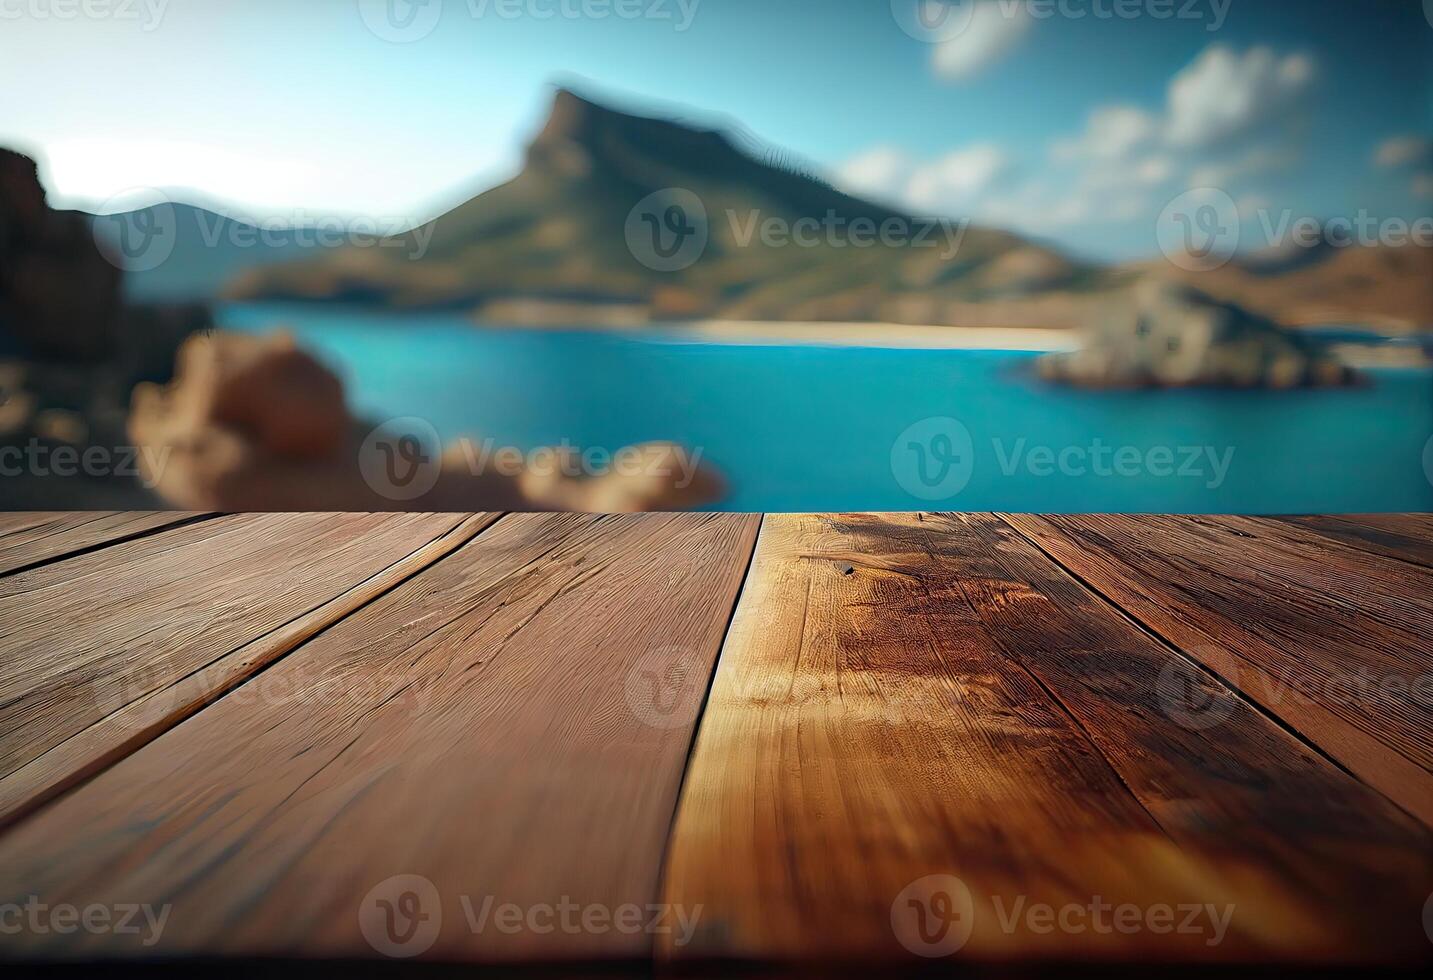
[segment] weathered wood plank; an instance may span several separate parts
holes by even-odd
[[[1375,554],[1433,567],[1433,515],[1419,514],[1389,514],[1385,515],[1326,516],[1320,515],[1282,517],[1277,521],[1311,530],[1349,546]]]
[[[1075,574],[1102,592],[1151,630],[1188,653],[1423,822],[1433,826],[1433,638],[1433,571],[1243,519],[1151,517],[1008,517],[1009,521]]]
[[[473,539],[501,515],[475,514],[425,544],[421,535],[410,541],[415,550],[341,592],[332,599],[162,687],[154,688],[92,723],[0,779],[0,827],[17,820],[136,749],[264,669],[308,639]],[[425,534],[444,526],[442,521]],[[376,550],[384,551],[381,540]]]
[[[168,527],[193,521],[203,515],[175,512],[22,512],[18,513],[0,513],[0,575],[52,561],[105,544],[115,543]]]
[[[734,960],[876,962],[948,950],[922,941],[919,914],[938,926],[945,893],[963,917],[944,939],[973,961],[1406,960],[1426,947],[1417,914],[1433,878],[1425,829],[1305,747],[1206,674],[1180,674],[1222,712],[1218,735],[1179,725],[1158,697],[1174,654],[1095,597],[992,517],[845,515],[840,517],[768,517],[702,721],[669,848],[664,900],[704,908],[702,928],[689,946],[664,939],[661,953],[675,965]],[[1014,910],[1099,903],[1138,909],[1207,906],[1235,911],[1215,944],[1212,919],[1196,934],[1084,929],[1041,929]],[[1370,904],[1350,909],[1348,893]]]
[[[514,514],[471,543],[310,640],[273,667],[0,837],[0,896],[39,895],[47,901],[173,903],[162,940],[145,950],[136,936],[22,936],[19,950],[25,957],[234,955],[360,958],[419,952],[440,960],[640,959],[650,953],[646,906],[657,898],[659,865],[697,712],[753,547],[758,518],[715,515],[605,517]],[[538,917],[506,933],[506,903]],[[390,935],[384,912],[419,909],[429,920],[402,919]],[[627,909],[641,907],[633,932]]]
[[[237,515],[186,525],[0,579],[0,780],[4,780],[0,821],[28,805],[33,791],[43,792],[72,776],[72,739],[86,734],[83,759],[106,755],[120,745],[103,737],[113,727],[103,724],[138,701],[154,703],[187,678],[318,609],[463,523],[465,515]],[[38,768],[10,783],[9,778],[38,761]],[[208,679],[219,684],[223,670]],[[58,749],[55,759],[39,761]]]

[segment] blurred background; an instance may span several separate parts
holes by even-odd
[[[333,0],[217,6],[192,0],[99,0],[81,10],[42,0],[7,0],[0,16],[0,332],[0,507],[668,509],[1089,511],[1219,513],[1428,511],[1433,502],[1433,9],[1421,0],[960,0]],[[654,443],[666,448],[623,471],[623,448]]]

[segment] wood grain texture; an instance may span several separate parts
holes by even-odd
[[[318,608],[461,524],[465,515],[314,515],[237,515],[191,524],[1,578],[0,582],[0,778],[7,777],[134,702],[166,690],[187,677]]]
[[[1236,518],[1010,516],[1008,520],[1053,557],[1159,635],[1185,651],[1427,825],[1433,823],[1433,604],[1433,570],[1380,557],[1275,523]]]
[[[477,514],[465,518],[452,529],[421,545],[422,536],[412,539],[415,550],[311,610],[254,639],[162,687],[152,689],[92,723],[0,779],[0,828],[20,818],[136,749],[242,683],[323,630],[473,539],[501,515]],[[381,534],[377,552],[387,553]],[[442,521],[426,533],[444,526]]]
[[[975,962],[1417,961],[1428,949],[1417,915],[1433,881],[1427,831],[1129,622],[990,516],[769,516],[715,678],[679,806],[664,881],[665,901],[704,908],[702,928],[689,946],[665,938],[660,952],[673,969],[718,961],[886,963],[927,951],[913,918],[954,889],[931,875],[955,876],[969,897],[955,903],[970,934],[956,956]],[[1012,910],[1097,902],[1140,908],[1234,906],[1225,936],[1211,946],[1212,927],[1200,934],[1041,929]],[[1163,710],[1161,680],[1176,659],[1182,681],[1219,707],[1219,731],[1183,726]],[[1350,909],[1349,893],[1370,904]]]
[[[205,515],[177,512],[21,512],[17,513],[0,513],[0,575],[52,561],[99,546],[126,540],[172,526],[193,521]]]
[[[657,896],[659,865],[696,716],[752,550],[758,518],[712,515],[607,518],[571,515],[505,517],[473,542],[321,633],[235,691],[0,836],[0,899],[33,894],[56,901],[173,903],[161,944],[146,950],[135,937],[25,936],[17,954],[29,958],[189,954],[365,958],[380,955],[361,925],[381,922],[385,900],[402,906],[414,882],[436,933],[424,956],[441,960],[643,959],[651,950],[650,933],[627,931],[627,905],[644,907]],[[529,911],[545,905],[579,908],[577,930],[503,932],[495,917],[474,929],[488,898]],[[623,915],[623,927],[587,920],[582,915]]]
[[[1278,518],[1279,522],[1310,530],[1348,546],[1374,554],[1433,567],[1433,514],[1387,514],[1383,515],[1314,515]]]

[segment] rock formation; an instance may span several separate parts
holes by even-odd
[[[0,149],[0,327],[12,336],[23,354],[40,358],[91,361],[104,360],[114,352],[115,326],[121,300],[121,272],[101,253],[85,216],[50,209],[33,160],[10,150]]]
[[[678,447],[658,443],[628,449],[631,468],[594,476],[574,475],[571,450],[551,450],[552,466],[535,467],[521,459],[514,468],[475,465],[480,456],[459,442],[440,454],[414,443],[413,464],[432,471],[406,474],[410,482],[389,484],[383,452],[403,453],[402,443],[417,437],[394,432],[375,442],[373,427],[349,416],[341,381],[284,334],[256,337],[220,333],[193,337],[181,348],[175,379],[168,387],[144,383],[136,388],[128,432],[142,452],[145,477],[169,503],[186,509],[237,511],[330,510],[364,511],[397,510],[450,511],[498,510],[619,512],[686,509],[717,501],[723,492],[719,478],[707,468],[695,469]]]
[[[1085,345],[1079,351],[1048,355],[1039,361],[1038,374],[1048,380],[1095,388],[1216,386],[1281,388],[1348,385],[1357,379],[1349,368],[1263,317],[1233,304],[1217,300],[1191,286],[1154,277],[1141,280],[1133,288],[1099,307],[1084,327]]]

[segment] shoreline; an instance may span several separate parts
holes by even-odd
[[[505,331],[518,330],[595,333],[659,342],[678,342],[759,346],[800,346],[887,349],[995,351],[1046,353],[1078,350],[1078,332],[1068,327],[966,327],[860,322],[754,321],[718,320],[694,321],[646,321],[641,323],[549,324],[521,324],[475,320],[476,329]]]

